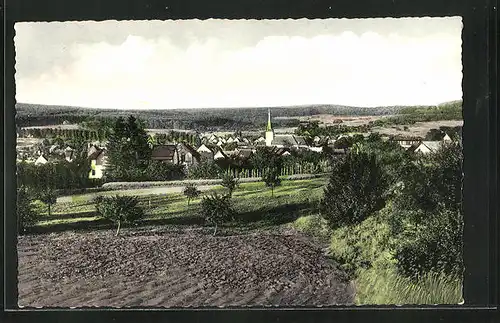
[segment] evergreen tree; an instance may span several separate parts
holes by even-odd
[[[374,212],[379,210],[385,206],[385,196],[387,185],[385,175],[377,160],[375,155],[364,152],[359,153],[350,153],[345,157],[334,162],[332,173],[329,183],[325,189],[324,193],[324,197],[320,205],[322,216],[328,221],[332,228],[337,228],[346,225],[353,225],[361,222]]]
[[[108,166],[107,176],[115,179],[124,180],[137,180],[141,173],[145,171],[149,163],[151,155],[151,148],[148,142],[148,136],[142,124],[137,121],[135,117],[131,116],[126,121],[121,117],[117,119],[108,139]]]

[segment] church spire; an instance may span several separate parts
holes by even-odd
[[[268,110],[268,120],[267,124],[266,131],[272,131],[271,119],[270,110],[269,108]]]

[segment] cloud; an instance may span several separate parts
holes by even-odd
[[[222,21],[196,22],[193,28],[184,28],[184,42],[167,33],[163,36],[157,32],[149,38],[144,30],[128,28],[129,33],[119,41],[96,40],[86,41],[71,41],[63,37],[57,46],[45,39],[50,48],[57,48],[41,60],[46,66],[35,73],[26,71],[16,74],[17,100],[21,102],[83,106],[101,108],[179,108],[286,105],[321,103],[363,106],[433,104],[461,98],[461,20],[456,18],[447,21],[453,28],[419,34],[411,29],[406,36],[403,30],[395,29],[391,32],[355,29],[332,32],[320,25],[315,34],[309,25],[307,32],[277,32],[280,22],[254,22],[240,30],[252,30],[252,26],[266,32],[250,37],[252,41],[233,41],[237,35],[230,27],[241,28],[243,21]],[[21,70],[30,66],[25,57],[34,55],[25,51],[27,40],[34,41],[29,32],[16,26],[20,42],[16,41]],[[203,34],[199,26],[224,26],[221,33]],[[82,36],[75,30],[75,39]]]

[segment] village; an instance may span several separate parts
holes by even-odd
[[[229,134],[211,133],[200,133],[194,132],[194,140],[175,140],[171,142],[159,144],[158,139],[161,133],[157,130],[149,132],[149,143],[152,151],[150,159],[174,165],[181,165],[188,172],[190,168],[209,162],[214,162],[224,165],[230,165],[241,166],[248,162],[259,147],[269,147],[278,156],[288,156],[293,152],[311,152],[320,154],[327,150],[333,155],[342,156],[351,148],[348,139],[357,136],[369,137],[370,133],[354,133],[340,134],[336,136],[316,136],[309,138],[305,136],[287,133],[277,133],[272,124],[271,110],[268,109],[268,120],[265,131],[259,136],[245,136],[240,133]],[[18,140],[32,140],[35,144],[23,146],[18,146],[18,162],[23,161],[37,165],[42,165],[52,162],[65,160],[70,163],[75,159],[75,149],[70,145],[65,145],[63,139],[55,138],[36,141],[31,134],[23,138],[18,135]],[[426,140],[422,137],[408,136],[395,136],[381,135],[382,140],[388,140],[396,142],[404,149],[409,152],[419,154],[428,154],[439,149],[442,143],[448,143],[454,141],[447,133],[441,132],[439,140]],[[103,179],[107,165],[107,156],[106,141],[90,140],[87,143],[87,157],[90,162],[89,179]]]

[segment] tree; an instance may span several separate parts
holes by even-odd
[[[427,133],[425,139],[425,140],[432,141],[438,141],[442,139],[444,135],[443,131],[439,129],[430,129]]]
[[[254,168],[262,170],[266,168],[281,168],[283,161],[280,155],[279,157],[272,148],[264,147],[259,147],[256,151],[251,158],[251,163]]]
[[[178,165],[156,160],[151,160],[148,166],[145,171],[146,176],[147,180],[160,181],[179,180],[185,177],[183,165]]]
[[[57,196],[56,191],[51,188],[48,188],[41,192],[40,197],[40,201],[42,201],[47,206],[48,210],[48,215],[50,218],[51,214],[51,206],[55,204],[57,201]]]
[[[215,161],[210,161],[202,163],[190,168],[188,173],[188,177],[194,179],[214,179],[219,178],[222,171],[221,167],[219,167]]]
[[[281,185],[281,180],[279,176],[279,169],[277,168],[267,168],[264,172],[262,180],[265,182],[266,186],[271,188],[272,196],[274,196],[274,188]]]
[[[334,148],[339,149],[344,149],[344,150],[349,148],[354,144],[353,139],[352,137],[347,136],[343,136],[336,140],[334,144]]]
[[[324,192],[324,197],[320,204],[320,210],[322,215],[329,223],[332,228],[337,228],[346,225],[353,225],[361,222],[374,212],[380,210],[385,204],[385,193],[387,185],[384,174],[374,155],[363,152],[357,153],[350,153],[345,157],[335,160],[333,164],[332,174],[329,182]]]
[[[126,121],[122,118],[117,118],[108,139],[108,160],[107,175],[112,178],[122,180],[137,180],[141,178],[129,178],[136,176],[141,177],[148,165],[151,155],[151,148],[148,142],[148,136],[141,122],[137,120],[132,115]]]
[[[216,193],[211,193],[213,194],[203,197],[201,204],[201,214],[207,223],[214,225],[214,235],[216,235],[218,225],[230,220],[234,219],[234,211],[233,211],[229,195],[220,195]]]
[[[230,196],[231,198],[234,191],[238,186],[238,179],[235,178],[231,173],[227,172],[228,173],[224,173],[221,177],[223,182],[220,184],[228,190],[229,197]]]
[[[191,199],[193,199],[199,196],[201,192],[197,189],[196,185],[192,183],[188,183],[185,187],[183,191],[183,194],[187,197],[188,201],[188,207],[190,204]]]
[[[25,232],[26,228],[34,224],[38,216],[33,207],[32,203],[34,199],[27,187],[22,186],[17,189],[17,194],[16,209],[18,233],[21,234]]]
[[[122,223],[132,223],[144,217],[144,212],[138,205],[138,201],[137,197],[131,196],[122,196],[117,195],[109,197],[99,196],[95,199],[95,206],[98,214],[105,218],[117,223],[117,230],[115,236],[119,235],[120,228]]]

